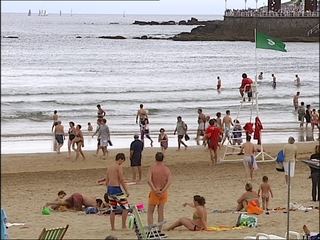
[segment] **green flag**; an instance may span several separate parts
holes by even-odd
[[[273,38],[260,32],[256,31],[256,48],[258,48],[274,50],[278,51],[287,52],[286,48],[285,50],[286,45],[285,43],[279,40]]]

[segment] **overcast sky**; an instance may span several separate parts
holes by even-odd
[[[245,9],[245,0],[174,0],[144,1],[110,1],[102,0],[100,1],[1,1],[1,12],[6,13],[6,12],[17,13],[27,13],[30,8],[32,12],[37,12],[41,9],[46,10],[50,13],[59,13],[60,9],[63,12],[71,12],[71,8],[74,14],[121,14],[124,12],[127,14],[199,14],[215,14],[222,15],[225,8],[225,4],[227,4],[227,8],[241,9]],[[256,0],[247,0],[246,7],[256,8]],[[268,0],[258,0],[258,8],[268,3]],[[282,0],[283,3],[287,1]]]

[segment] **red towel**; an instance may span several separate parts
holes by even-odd
[[[243,128],[245,131],[247,136],[252,134],[254,132],[253,129],[253,123],[249,122],[248,123],[247,122]]]
[[[255,119],[255,126],[254,135],[254,139],[258,140],[258,143],[256,144],[261,145],[261,131],[263,128],[262,124],[259,118],[257,116]]]

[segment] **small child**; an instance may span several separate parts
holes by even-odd
[[[93,127],[91,123],[89,121],[88,123],[88,129],[86,130],[91,131],[93,131]]]
[[[273,199],[273,192],[272,192],[270,184],[268,182],[268,178],[267,176],[263,176],[262,180],[263,182],[260,186],[259,191],[258,189],[258,194],[260,197],[260,192],[261,190],[262,204],[263,210],[268,210],[269,204],[269,192],[271,196]]]
[[[58,192],[58,197],[53,200],[55,201],[61,201],[66,195],[66,193],[62,190]],[[58,207],[60,206],[54,206],[54,205],[50,207],[54,210],[63,210],[65,209],[64,207],[66,206],[62,206]]]

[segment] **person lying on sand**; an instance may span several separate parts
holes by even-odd
[[[193,215],[193,218],[191,219],[184,217],[179,218],[178,220],[165,230],[168,231],[173,230],[177,227],[182,226],[184,226],[190,230],[193,231],[207,230],[207,211],[205,207],[205,198],[199,195],[195,195],[193,198],[193,204],[188,203],[184,203],[182,206],[184,207],[188,205],[196,209]]]
[[[77,211],[82,211],[82,208],[83,206],[88,207],[98,207],[97,201],[95,197],[89,196],[84,195],[79,193],[75,193],[73,194],[64,200],[62,199],[56,200],[58,201],[48,202],[46,203],[43,208],[54,206],[65,206],[68,208],[72,208]]]

